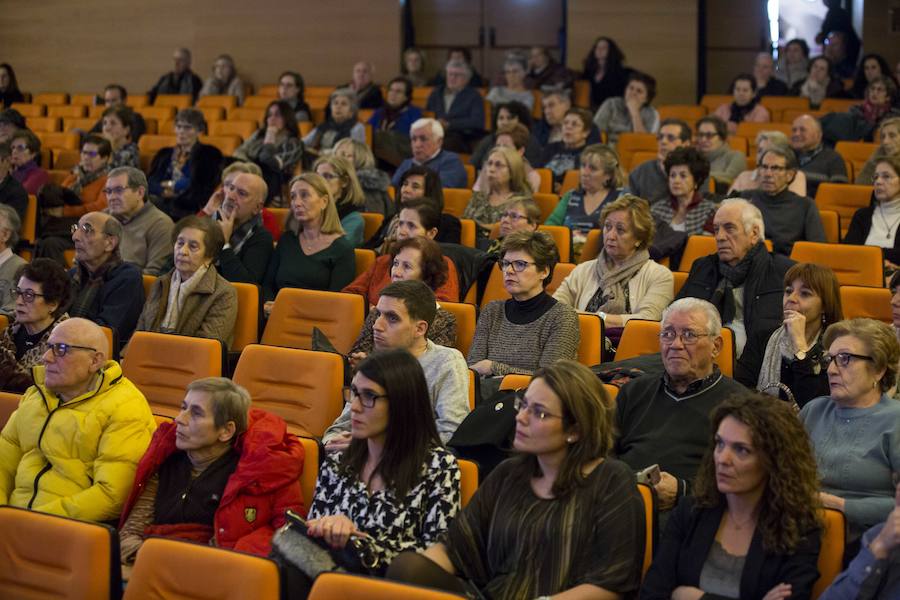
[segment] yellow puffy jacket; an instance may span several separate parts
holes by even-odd
[[[124,376],[118,362],[108,361],[100,372],[99,383],[90,391],[61,405],[58,397],[44,386],[44,366],[33,367],[35,384],[26,391],[19,405],[0,434],[0,503],[88,521],[104,521],[117,518],[132,486],[137,464],[145,452],[156,426],[154,418],[143,394]]]

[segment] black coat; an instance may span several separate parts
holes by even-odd
[[[223,158],[218,148],[198,142],[192,150],[190,161],[190,186],[173,198],[158,198],[157,206],[177,222],[182,217],[197,213],[206,203],[219,184]],[[167,147],[158,151],[152,161],[148,177],[148,181],[151,192],[160,188],[162,183],[167,177],[167,173],[175,147]]]
[[[783,323],[783,305],[784,275],[795,262],[784,256],[761,251],[756,256],[744,283],[743,320],[745,324],[748,341],[758,335],[767,339],[772,332]],[[720,279],[718,266],[719,259],[717,254],[712,254],[694,261],[687,279],[676,299],[687,297],[695,297],[709,301],[713,296]]]
[[[848,244],[865,245],[866,240],[870,232],[875,209],[875,204],[870,206],[861,208],[856,211],[853,216],[847,232],[840,243]],[[900,235],[895,235],[893,248],[883,248],[883,255],[884,258],[895,264],[900,264]]]
[[[693,498],[687,497],[681,501],[671,514],[664,535],[653,562],[642,584],[640,600],[669,599],[673,590],[680,585],[699,587],[700,575],[721,522],[725,506],[706,509],[694,509]],[[792,585],[791,600],[808,600],[819,574],[817,564],[821,541],[820,530],[809,532],[801,539],[795,553],[786,555],[769,553],[763,548],[761,533],[757,527],[750,545],[740,580],[740,599],[745,600],[760,600],[771,589],[782,582]],[[723,597],[707,593],[703,598],[713,600]]]

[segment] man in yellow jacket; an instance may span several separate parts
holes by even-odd
[[[51,332],[42,365],[33,368],[34,384],[26,391],[19,405],[0,434],[0,503],[90,521],[106,521],[117,518],[132,486],[137,464],[146,450],[156,425],[145,397],[123,374],[119,363],[107,359],[107,341],[101,329],[89,320],[72,318],[62,322]]]

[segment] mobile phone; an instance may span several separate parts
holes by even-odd
[[[637,472],[636,477],[638,483],[642,483],[654,486],[658,484],[661,480],[661,472],[658,464],[654,464],[642,470]]]

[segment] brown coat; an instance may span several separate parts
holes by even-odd
[[[237,293],[234,287],[217,273],[215,267],[211,265],[191,294],[186,298],[180,314],[175,333],[182,335],[217,339],[229,346],[232,342],[238,307]],[[173,271],[156,279],[150,291],[137,325],[137,330],[159,332],[161,323],[165,316]]]

